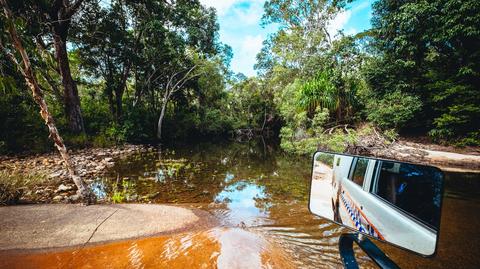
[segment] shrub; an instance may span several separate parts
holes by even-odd
[[[368,101],[366,106],[367,118],[378,126],[383,129],[398,129],[402,127],[410,120],[411,120],[420,109],[422,105],[421,100],[416,96],[404,93],[398,90],[386,94],[379,100],[372,98]]]
[[[451,141],[458,146],[475,146],[480,145],[480,137],[478,129],[480,111],[480,107],[473,105],[466,105],[462,106],[458,105],[454,105],[449,107],[447,112],[434,119],[434,124],[435,128],[430,131],[429,134],[435,142],[447,141]]]

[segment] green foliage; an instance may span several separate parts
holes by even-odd
[[[280,30],[264,42],[264,47],[258,55],[256,67],[260,73],[265,90],[273,93],[273,102],[283,124],[280,131],[281,147],[287,151],[303,154],[310,154],[320,146],[341,151],[347,146],[344,142],[354,139],[352,135],[339,133],[323,134],[326,127],[341,123],[352,123],[360,117],[356,115],[361,108],[358,95],[367,87],[359,70],[360,70],[366,56],[354,37],[346,36],[341,33],[334,38],[328,34],[327,30],[329,22],[337,13],[341,11],[347,1],[306,1],[272,0],[265,3],[264,23],[277,23],[281,25]]]
[[[480,111],[478,107],[480,100],[478,88],[480,84],[480,3],[475,0],[405,1],[381,0],[374,3],[372,51],[374,53],[372,63],[365,72],[372,89],[380,96],[401,91],[418,97],[423,106],[414,113],[412,122],[408,126],[422,126],[436,140],[453,141],[466,138],[470,141],[474,141],[480,125]]]
[[[398,136],[399,136],[398,132],[394,129],[388,129],[384,131],[383,130],[383,134],[385,138],[389,141],[393,141],[397,140]]]
[[[14,151],[25,150],[37,151],[41,152],[49,150],[51,147],[48,141],[48,132],[42,121],[37,107],[31,97],[28,91],[24,90],[22,81],[18,77],[8,76],[3,76],[0,82],[1,87],[0,91],[0,140],[3,144],[0,147],[0,153],[5,153]]]
[[[399,90],[385,94],[382,99],[379,100],[372,98],[367,102],[366,107],[367,119],[384,129],[397,129],[403,126],[415,116],[418,111],[420,111],[422,104],[419,98],[410,94],[403,93]]]
[[[130,200],[131,199],[134,192],[134,184],[126,179],[122,179],[121,184],[121,186],[118,186],[118,183],[114,185],[113,189],[113,193],[111,197],[111,201],[114,203],[122,203]]]
[[[249,78],[235,84],[230,91],[228,97],[228,109],[231,113],[230,117],[232,121],[234,129],[245,128],[254,128],[261,129],[265,125],[270,128],[274,120],[272,120],[276,111],[273,101],[273,92],[264,86],[263,81],[256,78]],[[268,119],[271,119],[268,123]]]
[[[334,70],[328,69],[323,71],[314,78],[305,82],[300,88],[297,102],[302,109],[311,113],[314,112],[317,107],[328,109],[337,121],[342,121],[348,118],[352,114],[353,108],[356,103],[356,94],[358,82],[351,78],[348,78],[348,81],[339,74],[339,70],[335,72]]]
[[[338,106],[337,89],[331,80],[332,76],[331,72],[325,71],[320,73],[317,77],[311,80],[307,81],[301,85],[299,92],[299,98],[298,102],[300,107],[305,110],[311,111],[315,111],[316,107],[325,108],[331,111],[335,111]]]
[[[190,67],[196,66],[191,78],[184,84],[179,85],[168,101],[167,115],[165,116],[167,139],[199,135],[222,135],[227,133],[235,121],[230,113],[225,113],[228,109],[226,82],[232,74],[228,68],[232,57],[231,47],[218,42],[218,26],[214,9],[207,9],[197,1],[179,1],[172,3],[151,0],[141,1],[110,1],[106,4],[95,1],[84,1],[69,24],[68,42],[72,44],[68,52],[68,59],[71,72],[77,85],[85,127],[85,134],[69,134],[68,129],[61,77],[57,69],[58,65],[50,47],[42,48],[52,44],[50,23],[44,23],[56,7],[51,1],[40,3],[31,0],[8,3],[19,22],[17,29],[29,55],[35,73],[57,125],[68,146],[107,146],[127,142],[150,142],[155,140],[156,126],[170,77],[182,77]],[[1,151],[47,150],[52,148],[47,133],[22,77],[12,62],[2,53],[0,57],[0,90],[5,91],[7,95],[0,95],[0,122],[4,128],[0,131]],[[2,27],[1,41],[14,51],[8,36]],[[3,12],[0,16],[0,25],[5,26]]]
[[[282,133],[281,148],[288,152],[296,154],[301,155],[311,156],[313,152],[319,149],[335,152],[345,152],[347,146],[353,144],[357,141],[358,137],[355,131],[351,129],[350,133],[346,134],[340,131],[335,132],[332,134],[324,134],[318,135],[314,137],[310,137],[302,139],[294,140],[289,140],[287,135],[291,134],[284,131],[284,128],[282,128]]]
[[[320,107],[317,107],[314,117],[313,117],[311,126],[314,132],[317,136],[324,132],[323,131],[325,124],[328,123],[329,117],[329,113],[328,109],[324,108],[325,109],[320,109]]]
[[[327,130],[341,124],[358,125],[367,120],[381,128],[390,141],[397,139],[398,131],[407,132],[412,128],[420,129],[439,142],[447,142],[462,146],[479,144],[480,105],[480,4],[473,0],[407,1],[379,0],[374,3],[373,30],[350,37],[342,33],[332,36],[327,32],[330,21],[351,1],[314,1],[270,0],[265,2],[263,24],[276,23],[281,27],[265,41],[257,60],[258,77],[248,78],[240,74],[234,76],[229,69],[232,52],[230,47],[218,41],[218,25],[215,11],[202,6],[199,1],[110,1],[106,4],[95,1],[85,1],[72,19],[68,42],[72,44],[68,54],[70,69],[78,88],[85,127],[85,134],[69,134],[62,83],[55,58],[50,48],[40,49],[52,42],[48,17],[54,7],[51,1],[29,1],[9,1],[16,17],[14,22],[31,59],[34,71],[59,129],[69,146],[107,146],[129,142],[150,142],[155,140],[156,127],[163,104],[167,103],[163,126],[165,140],[227,134],[231,130],[242,128],[267,129],[280,131],[281,145],[288,151],[306,153],[319,146],[340,151],[359,134]],[[14,64],[2,52],[0,61],[0,153],[25,150],[44,151],[52,148],[46,129],[21,75]],[[188,79],[169,95],[168,88],[180,77],[188,75]],[[0,41],[13,51],[6,31],[2,31]],[[5,16],[0,14],[0,25],[7,26]]]

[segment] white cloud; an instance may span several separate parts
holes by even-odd
[[[212,7],[216,9],[218,16],[223,16],[232,11],[232,15],[236,15],[239,16],[239,21],[245,21],[250,24],[259,21],[263,13],[263,4],[266,0],[200,0],[200,3],[208,7]]]
[[[238,0],[200,0],[200,2],[204,5],[208,7],[214,7],[217,11],[219,16],[221,16],[225,14],[232,5],[236,2],[238,2]]]
[[[248,35],[244,37],[243,41],[239,45],[234,58],[232,60],[232,69],[239,71],[243,73],[248,76],[254,76],[255,74],[253,67],[256,62],[256,55],[260,52],[264,38],[262,35],[258,34],[259,35]]]
[[[233,17],[236,21],[236,23],[251,25],[255,24],[259,24],[262,16],[263,14],[263,2],[256,1],[252,3],[251,3],[248,8],[234,7],[232,11],[234,13]]]
[[[260,35],[253,36],[250,35],[246,36],[242,44],[241,49],[241,53],[246,55],[249,54],[253,53],[255,55],[260,51],[262,47],[263,37]]]
[[[344,30],[345,35],[352,35],[358,33],[358,30],[354,27],[350,27],[346,29],[345,28],[349,22],[352,16],[358,16],[356,14],[361,12],[372,4],[370,0],[368,1],[364,1],[359,3],[355,5],[350,9],[345,10],[337,14],[337,16],[332,20],[330,22],[327,27],[327,30],[332,37],[336,37],[335,36],[340,30]],[[371,17],[371,13],[369,13],[369,17]]]
[[[330,22],[327,27],[327,30],[331,37],[333,37],[339,32],[337,31],[343,30],[345,26],[348,22],[352,16],[352,12],[350,10],[346,10],[337,14],[337,16],[332,20]]]
[[[216,8],[220,25],[220,40],[225,43],[231,46],[233,51],[233,55],[231,67],[234,72],[241,72],[248,76],[254,76],[255,74],[253,67],[256,62],[256,54],[261,51],[263,41],[270,32],[272,32],[272,27],[263,28],[259,25],[264,11],[263,6],[266,0],[199,0],[204,6]]]

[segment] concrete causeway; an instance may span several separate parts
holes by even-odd
[[[194,225],[201,219],[193,210],[181,207],[163,205],[137,204],[96,205],[86,206],[75,204],[46,204],[42,205],[24,205],[0,207],[0,250],[27,250],[66,247],[125,239],[142,237],[181,230]]]

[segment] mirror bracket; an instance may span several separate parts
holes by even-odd
[[[377,266],[383,269],[399,269],[400,267],[396,264],[389,258],[385,254],[382,250],[381,250],[371,241],[367,237],[359,235],[358,233],[345,233],[341,235],[339,241],[339,248],[340,254],[344,268],[349,269],[359,269],[358,264],[355,257],[353,247],[353,242],[355,242],[374,262]]]

